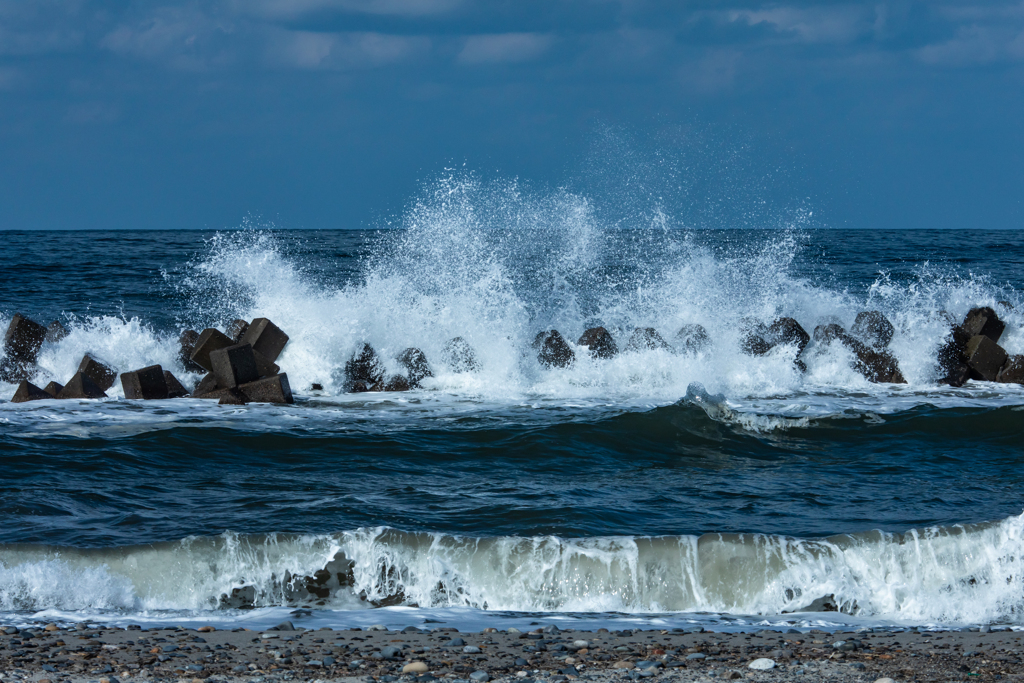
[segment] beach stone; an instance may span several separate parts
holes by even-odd
[[[980,307],[969,310],[961,326],[970,338],[979,335],[986,337],[997,344],[1005,328],[1005,323],[1001,321],[995,311],[988,307]]]
[[[615,356],[618,352],[617,346],[612,336],[607,329],[602,326],[586,329],[577,342],[577,346],[582,346],[587,348],[593,357],[603,359],[607,359]]]
[[[463,653],[468,654],[479,654],[481,651],[479,647],[470,645],[463,647]]]
[[[346,386],[349,392],[356,391],[356,383],[362,383],[366,387],[363,391],[369,390],[369,388],[380,383],[384,380],[384,367],[373,347],[367,343],[363,343],[345,364]]]
[[[419,387],[422,380],[433,375],[426,357],[420,349],[411,347],[402,352],[397,358],[398,363],[406,370],[409,386],[413,388]]]
[[[242,319],[234,319],[227,327],[224,334],[229,337],[235,344],[239,344],[242,337],[249,328],[249,323]]]
[[[162,367],[158,365],[154,365],[130,372],[122,373],[120,377],[125,398],[133,400],[145,400],[164,399],[168,398],[168,389]]]
[[[65,386],[55,381],[50,381],[44,388],[43,386],[43,391],[50,395],[51,398],[56,398],[60,392]]]
[[[290,338],[279,328],[267,318],[255,318],[240,339],[239,343],[251,345],[254,351],[258,352],[272,362],[276,361]]]
[[[1006,352],[988,336],[979,334],[972,337],[968,342],[965,348],[965,353],[967,357],[967,363],[971,370],[971,378],[987,381],[994,381],[1008,359]]]
[[[107,396],[103,390],[90,378],[80,370],[68,382],[58,394],[57,399],[85,399],[106,398]]]
[[[776,664],[774,660],[766,658],[759,658],[752,661],[748,664],[748,668],[755,670],[761,670],[763,671],[775,668]]]
[[[480,368],[475,352],[472,347],[463,337],[459,336],[448,341],[442,351],[442,362],[454,372],[459,373],[476,371]]]
[[[218,389],[216,377],[213,373],[209,373],[202,378],[193,391],[191,395],[194,398],[201,398]]]
[[[683,353],[692,354],[696,354],[710,348],[711,340],[707,331],[701,324],[687,324],[682,326],[675,336],[676,349]]]
[[[1024,355],[1015,355],[1007,357],[1008,359],[997,375],[996,381],[1003,383],[1011,383],[1024,384]]]
[[[182,331],[179,337],[179,348],[178,359],[186,372],[200,372],[204,370],[202,366],[190,359],[199,338],[199,333],[191,329],[187,329]]]
[[[575,359],[574,353],[562,335],[556,329],[539,332],[534,339],[532,345],[534,349],[538,350],[538,361],[543,365],[549,367],[567,367],[572,364]]]
[[[210,354],[215,351],[235,345],[232,339],[215,328],[207,328],[200,334],[195,343],[189,358],[208,372],[212,372],[213,369],[210,358]]]
[[[294,401],[286,373],[282,373],[274,376],[260,379],[255,381],[240,385],[238,389],[248,401],[262,403],[277,403],[292,404]]]
[[[4,349],[7,355],[26,362],[34,363],[46,335],[47,329],[39,324],[17,313],[10,322],[4,338]]]
[[[402,673],[425,673],[429,671],[429,669],[426,663],[422,661],[414,661],[405,665],[402,670]]]
[[[103,392],[112,387],[117,377],[117,373],[109,366],[97,360],[89,354],[86,354],[80,363],[78,370],[88,376]]]
[[[879,311],[863,311],[857,314],[855,321],[850,331],[852,335],[869,346],[875,348],[887,347],[894,335],[895,329],[891,322]]]
[[[56,343],[67,337],[68,333],[66,329],[59,321],[54,320],[46,329],[44,340],[49,343]]]
[[[386,658],[391,659],[401,656],[402,652],[401,648],[393,646],[386,646],[381,649],[381,655]]]
[[[50,394],[27,380],[22,380],[15,392],[11,400],[12,403],[17,403],[49,399],[54,398]]]
[[[897,682],[893,679],[889,677],[883,677],[875,680],[874,683],[895,683]]]
[[[469,675],[469,679],[477,683],[487,683],[490,679],[490,675],[485,671],[479,670],[475,671]]]
[[[170,371],[163,371],[164,379],[168,392],[168,398],[174,398],[185,397],[189,395],[189,393],[185,388]]]
[[[634,667],[633,662],[626,660],[622,660],[615,662],[612,666],[613,669],[630,669]]]
[[[698,652],[696,653],[692,653],[687,655],[686,659],[692,661],[702,660],[706,658],[706,654]]]
[[[215,376],[219,387],[224,388],[235,388],[241,385],[257,380],[260,376],[252,346],[247,343],[222,348],[212,351],[209,355],[211,370]]]
[[[660,350],[675,351],[660,335],[655,328],[650,327],[642,328],[638,327],[633,332],[627,344],[626,351],[635,352]]]

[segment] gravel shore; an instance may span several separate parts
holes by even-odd
[[[669,631],[569,631],[547,626],[531,632],[485,630],[479,633],[461,633],[447,627],[430,630],[295,630],[289,623],[268,631],[189,629],[94,628],[79,626],[66,629],[52,625],[0,634],[0,681],[90,681],[101,683],[136,681],[192,681],[264,683],[295,680],[350,681],[354,683],[402,683],[515,681],[519,683],[564,683],[575,679],[597,681],[659,680],[712,682],[722,680],[871,682],[887,678],[897,681],[959,681],[1024,680],[1021,633],[1007,630],[942,631],[936,632],[869,630],[854,632],[762,631],[755,633],[728,633]]]

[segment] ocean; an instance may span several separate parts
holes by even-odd
[[[127,401],[116,382],[107,399],[10,403],[16,384],[0,383],[0,625],[43,621],[267,627],[287,618],[304,627],[445,624],[465,629],[539,623],[752,629],[764,627],[1024,625],[1024,386],[972,381],[958,388],[942,385],[936,357],[953,320],[977,306],[994,307],[1007,325],[999,344],[1012,354],[1024,353],[1024,234],[1004,231],[851,231],[822,229],[708,230],[606,223],[587,200],[561,191],[538,197],[448,186],[414,203],[389,230],[308,231],[249,228],[223,231],[4,232],[0,263],[0,328],[18,312],[43,324],[61,320],[69,336],[43,346],[33,382],[67,381],[86,352],[123,372],[158,363],[191,387],[200,379],[177,358],[181,329],[225,328],[234,318],[268,317],[291,337],[278,361],[295,394],[295,405],[223,405],[199,399]],[[796,366],[797,347],[783,344],[758,357],[740,350],[744,325],[789,315],[808,331],[832,322],[848,329],[861,310],[880,310],[896,328],[890,346],[907,384],[873,384],[856,371],[846,346],[811,342]],[[345,363],[366,342],[388,366],[408,346],[422,349],[434,374],[411,392],[346,393]],[[592,358],[579,346],[569,367],[545,367],[531,342],[540,330],[558,329],[570,343],[595,324],[608,328],[622,352],[609,359]],[[626,349],[634,328],[654,328],[672,347],[677,330],[692,323],[705,326],[711,345],[693,354],[677,348]],[[444,364],[445,345],[461,336],[476,353],[476,369],[460,372]]]

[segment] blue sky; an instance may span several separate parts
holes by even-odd
[[[864,228],[1020,228],[1024,217],[1024,2],[878,2],[862,3],[650,2],[643,0],[209,0],[196,2],[55,0],[0,0],[0,228],[219,228],[236,226],[248,215],[289,228],[376,227],[401,212],[425,183],[453,165],[487,177],[518,178],[536,189],[567,186],[600,202],[615,194],[661,204],[678,224],[766,226],[797,207],[814,212],[815,225]]]

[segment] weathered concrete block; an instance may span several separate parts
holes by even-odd
[[[0,362],[0,381],[12,383],[19,382],[28,378],[34,373],[35,365],[31,362],[19,359],[11,355],[6,355]]]
[[[260,353],[272,362],[276,361],[289,339],[288,335],[268,319],[264,318],[255,318],[240,339],[239,343],[250,344],[254,350]]]
[[[360,382],[366,385],[367,389],[383,381],[385,370],[374,348],[369,343],[363,343],[346,363],[345,368],[347,391],[351,392],[358,391],[356,387]]]
[[[51,398],[57,398],[60,392],[65,386],[55,381],[50,381],[43,389],[43,391],[50,395]]]
[[[675,336],[675,348],[682,353],[695,354],[702,352],[710,348],[711,344],[711,339],[706,329],[701,324],[687,324],[682,326]]]
[[[370,391],[377,392],[398,392],[410,390],[411,386],[407,377],[396,373],[386,380],[379,383],[370,388]]]
[[[895,329],[891,322],[879,311],[863,311],[858,314],[850,331],[852,335],[869,346],[875,348],[882,348],[888,346],[894,334]]]
[[[213,328],[206,328],[199,336],[190,355],[191,360],[209,372],[213,371],[210,355],[214,351],[234,345],[234,342],[225,334]]]
[[[218,389],[216,377],[212,372],[204,376],[193,390],[191,397],[196,398],[205,398],[207,394],[215,391]]]
[[[988,336],[979,334],[972,337],[968,342],[965,348],[967,363],[971,370],[972,379],[988,381],[994,381],[1008,359],[1006,352]]]
[[[966,355],[965,348],[970,337],[960,325],[951,325],[949,339],[940,347],[937,356],[941,374],[940,383],[946,384],[956,387],[962,386],[970,377],[971,373]]]
[[[87,399],[104,398],[108,395],[87,375],[83,371],[79,371],[72,377],[58,394],[57,399]]]
[[[961,326],[970,338],[979,335],[987,337],[997,344],[1005,328],[1005,324],[999,318],[993,309],[986,307],[970,309]]]
[[[211,369],[216,378],[218,387],[223,388],[234,388],[242,384],[254,381],[260,376],[252,347],[248,343],[230,346],[210,352]]]
[[[813,337],[816,343],[823,344],[829,344],[837,340],[843,340],[848,336],[844,328],[840,325],[835,323],[816,326],[813,332]]]
[[[117,374],[114,369],[102,362],[97,360],[87,353],[80,363],[78,370],[87,376],[104,392],[112,386],[117,378]]]
[[[189,395],[189,393],[176,377],[169,371],[165,370],[163,373],[168,392],[168,398],[174,398],[185,397]]]
[[[854,348],[857,358],[854,367],[870,381],[876,383],[886,383],[903,384],[907,383],[900,370],[897,359],[888,351],[881,349],[873,349],[856,341]]]
[[[168,389],[162,367],[158,365],[154,365],[130,372],[122,373],[120,377],[125,398],[133,400],[152,400],[168,398]]]
[[[768,354],[772,347],[771,343],[767,340],[768,332],[768,327],[763,323],[757,320],[748,318],[741,321],[740,325],[742,332],[740,343],[740,351],[748,355],[757,356]]]
[[[478,370],[480,366],[473,348],[463,337],[460,336],[448,341],[442,351],[442,362],[454,372],[458,373],[467,372],[474,372]]]
[[[675,351],[660,335],[655,328],[648,327],[644,328],[637,327],[633,332],[627,344],[626,351],[634,352],[660,350]]]
[[[226,336],[232,339],[235,344],[243,343],[240,340],[249,328],[249,324],[247,321],[240,319],[235,319],[228,326],[225,332]]]
[[[56,343],[65,338],[68,334],[67,330],[60,322],[55,320],[47,327],[44,340],[49,343]]]
[[[1007,361],[1003,367],[999,372],[996,379],[996,382],[1024,384],[1024,355],[1015,355],[1009,357]]]
[[[533,348],[538,351],[537,360],[543,365],[549,367],[567,367],[575,361],[575,355],[571,348],[562,336],[557,330],[553,330],[538,332],[532,344]]]
[[[272,377],[264,378],[239,386],[238,388],[248,401],[264,403],[295,403],[292,394],[286,373],[282,373]]]
[[[257,351],[253,350],[253,354],[256,364],[258,375],[258,377],[267,377],[279,374],[280,368],[277,364],[271,361]]]
[[[12,404],[37,400],[50,399],[54,397],[42,389],[26,380],[22,380],[15,392],[11,400]]]
[[[39,324],[17,313],[11,320],[4,338],[4,348],[8,356],[30,363],[34,363],[46,335],[46,328]]]
[[[219,391],[219,398],[218,403],[221,405],[244,405],[249,402],[245,394],[238,388],[228,388]]]
[[[433,375],[426,357],[424,353],[418,348],[408,348],[399,355],[397,359],[398,363],[406,370],[409,386],[412,388],[418,387],[422,380]]]
[[[588,348],[591,356],[602,359],[607,359],[613,357],[618,353],[618,349],[614,339],[607,329],[602,326],[588,328],[578,340],[577,345]]]
[[[800,354],[810,341],[810,336],[796,320],[790,317],[782,317],[777,319],[769,326],[765,340],[772,346],[793,344],[797,347]]]
[[[187,372],[200,372],[205,370],[203,367],[191,359],[191,355],[199,338],[199,333],[194,330],[188,329],[182,331],[179,337],[179,351],[178,358],[180,363]]]

